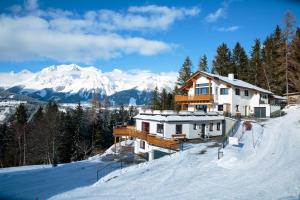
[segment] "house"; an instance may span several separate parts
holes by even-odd
[[[180,149],[180,140],[191,139],[200,139],[198,138],[206,139],[215,136],[220,136],[225,134],[225,117],[215,112],[206,112],[208,113],[200,112],[180,111],[179,113],[169,110],[161,111],[157,110],[153,111],[149,110],[141,113],[134,117],[136,121],[136,127],[114,127],[114,136],[119,138],[126,137],[133,137],[135,141],[134,144],[134,152],[137,154],[143,153],[148,155],[150,161],[163,155]]]
[[[114,127],[113,133],[115,138],[115,146],[117,137],[120,140],[130,138],[134,138],[134,152],[138,154],[142,153],[148,155],[149,160],[155,159],[163,155],[180,149],[180,141],[187,139],[195,139],[200,138],[204,140],[213,136],[222,136],[229,132],[239,122],[231,118],[225,117],[225,115],[266,117],[270,117],[271,113],[280,110],[280,103],[285,99],[275,95],[271,92],[240,80],[234,78],[234,74],[230,74],[226,77],[200,71],[193,74],[181,89],[186,90],[186,95],[175,95],[175,102],[181,105],[181,111],[177,113],[173,111],[150,111],[140,112],[135,118],[137,126],[133,127],[128,126]]]
[[[206,112],[213,111],[219,112],[226,115],[243,116],[270,117],[272,112],[280,110],[280,105],[276,104],[278,97],[271,92],[265,89],[256,86],[241,80],[235,79],[234,74],[230,74],[226,77],[201,71],[198,71],[192,75],[190,79],[186,81],[186,82],[182,89],[186,91],[187,95],[175,95],[175,102],[181,105],[181,110],[196,111],[202,111]]]

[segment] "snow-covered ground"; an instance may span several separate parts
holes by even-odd
[[[209,147],[212,143],[198,144],[187,144],[184,151],[149,162],[112,172],[95,183],[95,170],[101,163],[97,157],[90,160],[63,165],[56,168],[38,169],[23,171],[12,171],[0,174],[0,194],[20,199],[34,199],[33,194],[39,194],[40,199],[51,197],[52,200],[67,199],[98,199],[176,199],[278,199],[282,200],[293,199],[300,199],[300,107],[293,107],[288,110],[286,115],[280,118],[272,119],[264,123],[263,127],[259,124],[253,124],[253,131],[246,131],[239,142],[243,143],[239,147],[227,146],[224,150],[224,158],[217,160],[217,147]]]

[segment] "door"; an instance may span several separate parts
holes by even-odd
[[[245,115],[243,116],[247,116],[247,106],[245,106],[244,110],[245,108]]]
[[[149,133],[150,126],[149,122],[142,122],[142,131],[147,132],[145,133]]]
[[[254,107],[254,116],[258,118],[266,118],[266,108],[264,107]]]
[[[204,138],[205,132],[205,124],[201,124],[201,137]]]
[[[182,125],[180,124],[176,124],[176,134],[182,134]]]

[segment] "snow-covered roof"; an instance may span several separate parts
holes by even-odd
[[[173,115],[175,114],[169,115],[157,114],[141,113],[135,116],[134,118],[137,119],[148,120],[152,121],[167,122],[187,122],[206,121],[223,120],[225,119],[224,116],[218,115],[214,112],[215,113],[209,113],[201,115],[199,115],[199,113],[195,112],[197,113],[190,112],[185,115],[178,113],[180,114]]]
[[[215,78],[232,85],[234,86],[246,88],[258,91],[263,93],[272,94],[273,94],[272,92],[267,90],[251,84],[244,81],[238,79],[234,79],[232,80],[225,76],[222,76],[206,72],[201,71],[196,73],[201,73],[208,76]]]
[[[274,95],[272,96],[276,99],[282,100],[286,100],[286,97],[283,97],[278,95]]]

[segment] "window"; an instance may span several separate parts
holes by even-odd
[[[218,122],[217,125],[217,131],[220,131],[220,122]]]
[[[238,95],[240,95],[240,89],[238,88],[235,89],[235,94]]]
[[[245,90],[244,93],[245,96],[249,96],[249,94],[248,90]]]
[[[266,99],[267,99],[267,95],[266,94],[262,94],[261,97],[261,98]]]
[[[177,124],[176,127],[176,134],[182,134],[182,125],[181,124]]]
[[[223,111],[223,105],[218,105],[218,111]]]
[[[236,105],[236,112],[239,112],[239,105]]]
[[[193,129],[196,130],[197,130],[197,125],[195,124],[193,124]]]
[[[162,124],[157,124],[157,133],[163,133],[164,129],[163,131],[164,128],[164,125]]]
[[[209,88],[211,92],[212,90],[211,85],[210,85],[207,83],[202,83],[200,84],[196,84],[196,89],[195,91],[196,95],[204,95],[209,93]]]
[[[205,87],[201,88],[196,88],[196,95],[199,95],[208,94],[209,90],[208,92],[208,87]],[[212,91],[212,88],[210,88],[210,91]]]
[[[141,140],[140,141],[140,147],[141,149],[145,149],[145,141]]]
[[[209,131],[213,131],[213,123],[210,123],[209,126]]]
[[[220,88],[220,94],[223,95],[228,95],[229,91],[229,89],[227,88]]]

